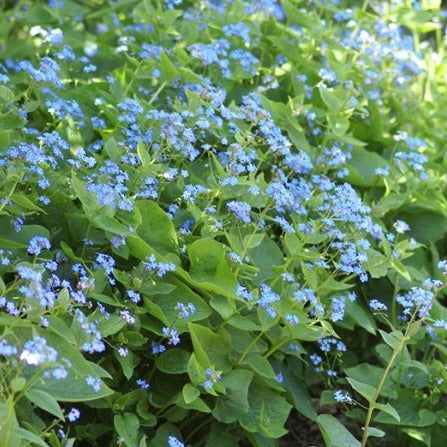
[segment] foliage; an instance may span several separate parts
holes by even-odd
[[[47,2],[23,0],[3,3],[0,19],[0,226],[0,446],[212,446],[274,446],[287,434],[286,423],[294,411],[318,425],[327,446],[444,446],[447,421],[446,400],[447,314],[444,301],[447,207],[444,145],[445,137],[445,15],[438,0],[384,2],[268,0],[256,1],[54,0]]]

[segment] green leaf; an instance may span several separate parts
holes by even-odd
[[[168,422],[157,428],[156,435],[148,443],[148,447],[167,447],[167,440],[170,435],[177,437],[180,441],[182,438],[178,428],[174,425]]]
[[[163,51],[160,53],[161,59],[161,71],[164,79],[168,82],[172,80],[173,78],[177,76],[177,71],[176,69],[167,55]]]
[[[31,388],[25,392],[25,396],[33,403],[40,408],[57,417],[63,420],[64,417],[59,405],[54,397],[50,394],[42,390],[35,388]]]
[[[61,241],[60,244],[60,246],[65,255],[67,255],[69,259],[73,260],[77,262],[81,262],[83,261],[81,257],[76,256],[72,248],[67,244],[63,241]]]
[[[132,413],[124,413],[124,415],[116,415],[114,418],[114,426],[119,436],[123,438],[124,442],[127,447],[133,447],[137,444],[138,438],[139,421],[137,416]]]
[[[376,403],[375,406],[378,410],[382,411],[391,416],[399,422],[401,421],[399,414],[395,408],[388,403],[386,404],[380,404]]]
[[[11,381],[10,385],[11,389],[14,393],[16,393],[20,391],[25,387],[26,383],[26,379],[22,377],[16,377]]]
[[[116,353],[115,357],[120,364],[123,371],[124,376],[129,380],[132,376],[134,371],[134,359],[133,352],[129,350],[128,354],[126,356],[122,356],[117,353]]]
[[[12,90],[7,87],[3,85],[0,85],[0,99],[4,100],[5,102],[12,101],[15,99],[15,96]]]
[[[145,167],[149,166],[151,160],[149,154],[148,150],[144,144],[140,139],[137,145],[137,152],[141,162],[142,166]]]
[[[283,7],[287,17],[289,20],[291,22],[298,25],[310,30],[315,30],[320,28],[319,23],[318,17],[314,16],[309,16],[309,14],[303,12],[298,9],[291,1],[287,0],[280,0]]]
[[[390,268],[389,262],[386,256],[375,250],[369,249],[367,252],[368,259],[363,265],[366,271],[370,273],[372,278],[378,278],[386,276]]]
[[[188,404],[196,400],[200,395],[200,391],[194,386],[188,383],[186,384],[185,384],[182,391],[183,395],[184,401]]]
[[[145,298],[145,306],[147,306],[150,301],[158,306],[164,316],[161,321],[167,320],[169,325],[178,319],[178,311],[174,308],[179,301],[185,304],[191,303],[195,306],[196,310],[187,320],[191,322],[202,320],[207,318],[212,312],[212,311],[203,298],[181,282],[175,278],[170,278],[170,283],[176,287],[166,294],[164,292],[151,296],[150,300]],[[181,327],[186,327],[186,320],[181,320],[176,323]]]
[[[17,205],[23,208],[28,210],[37,211],[46,214],[48,213],[45,210],[38,206],[31,200],[27,197],[20,194],[12,194],[10,198]]]
[[[249,387],[253,377],[253,372],[243,369],[237,369],[224,376],[222,380],[226,390],[226,394],[218,397],[213,411],[213,415],[217,420],[228,424],[235,422],[238,418],[243,416],[248,413],[249,409],[248,396]]]
[[[319,281],[318,276],[315,270],[309,267],[303,262],[301,262],[301,268],[305,279],[307,284],[310,288],[314,290],[318,288]]]
[[[378,177],[375,171],[378,168],[384,168],[389,164],[378,154],[360,147],[354,147],[351,153],[351,157],[348,164],[350,174],[347,178],[349,182],[355,185],[368,186],[372,185]]]
[[[342,282],[334,280],[333,278],[330,278],[324,281],[324,287],[319,286],[317,290],[321,292],[325,292],[330,291],[330,292],[347,290],[353,287],[355,287],[351,284]]]
[[[414,237],[419,243],[427,244],[431,242],[435,242],[445,237],[447,229],[447,217],[438,213],[426,210],[422,212],[406,213],[400,213],[395,217],[404,220],[410,227],[410,236]]]
[[[261,330],[260,326],[257,324],[252,320],[250,318],[238,315],[234,316],[228,320],[228,324],[238,329],[251,332],[252,331],[257,331]]]
[[[348,316],[352,318],[358,325],[366,330],[371,334],[375,335],[377,327],[374,318],[369,311],[366,310],[362,305],[355,301],[356,302],[350,302],[348,303],[346,312]]]
[[[141,239],[163,255],[170,253],[178,253],[178,247],[177,234],[172,221],[156,202],[145,200],[135,201],[135,205],[142,216],[142,223],[137,229],[137,233],[141,238]]]
[[[223,245],[211,239],[204,238],[196,241],[188,246],[188,254],[190,261],[190,275],[192,279],[198,283],[203,283],[207,285],[208,289],[226,296],[230,295],[234,295],[237,286],[237,282],[227,262],[225,254],[225,249]]]
[[[263,377],[270,379],[276,380],[276,375],[269,361],[265,358],[257,354],[253,354],[248,356],[243,362],[244,365],[250,366],[251,369]]]
[[[401,193],[391,192],[391,193],[383,197],[378,204],[378,209],[381,214],[385,214],[393,210],[397,210],[407,204],[410,199],[410,195],[407,193]]]
[[[282,372],[283,376],[283,382],[282,384],[290,394],[292,398],[293,403],[296,409],[305,416],[311,420],[316,422],[318,415],[314,407],[310,396],[303,381],[291,374],[289,367]]]
[[[328,115],[328,121],[334,134],[340,137],[344,135],[348,129],[350,124],[349,119],[343,116],[338,116]]]
[[[369,101],[369,106],[368,106],[370,114],[369,119],[370,119],[369,132],[370,130],[371,139],[374,141],[381,141],[383,138],[383,128],[382,119],[380,113],[380,109],[378,105],[375,101]]]
[[[98,377],[106,372],[99,366],[86,360],[82,354],[72,345],[63,338],[56,334],[41,328],[34,328],[36,332],[47,340],[48,345],[54,347],[58,352],[63,353],[63,357],[69,360],[72,366],[67,369],[68,374],[65,380],[59,380],[49,377],[32,388],[46,392],[58,401],[79,402],[94,400],[113,394],[113,391],[102,382],[99,392],[95,392],[86,382],[86,376]],[[32,334],[30,328],[14,328],[14,334],[21,340],[27,340],[31,338]],[[71,386],[66,386],[68,382]]]
[[[0,246],[4,249],[16,249],[27,248],[31,239],[35,236],[41,236],[50,239],[50,234],[47,229],[39,225],[23,225],[20,232],[15,231],[14,226],[7,220],[1,217],[0,222],[1,231],[0,236]]]
[[[390,263],[391,267],[404,278],[408,281],[411,281],[412,279],[409,273],[404,264],[398,260],[396,259],[392,259]]]
[[[413,360],[408,361],[403,361],[399,362],[400,369],[399,373],[399,377],[396,381],[400,380],[403,386],[410,388],[423,388],[429,385],[430,375],[428,369],[426,365],[420,362]]]
[[[110,159],[114,161],[118,159],[121,155],[122,151],[118,144],[117,143],[114,137],[112,135],[107,141],[104,146],[106,152],[110,158]]]
[[[194,400],[194,401],[187,403],[184,401],[183,394],[180,394],[177,400],[176,399],[176,404],[181,408],[189,410],[194,410],[205,413],[211,413],[211,409],[204,400],[199,397]]]
[[[243,245],[247,251],[249,249],[255,248],[260,245],[260,244],[266,235],[265,233],[256,233],[258,234],[250,235],[252,234],[245,236],[243,243]]]
[[[0,400],[0,436],[1,434],[0,443],[0,447],[16,447],[20,445],[21,434],[20,433],[20,428],[17,420],[13,398],[11,395],[6,401],[2,402]]]
[[[324,86],[320,86],[319,89],[321,97],[328,109],[332,114],[337,115],[341,109],[343,105],[340,95]]]
[[[110,314],[109,318],[101,320],[98,325],[98,329],[104,338],[113,335],[117,333],[126,326],[126,322],[124,320],[120,315],[116,314]]]
[[[40,437],[31,432],[20,427],[15,427],[13,430],[13,434],[22,439],[25,440],[42,447],[49,447],[47,443],[43,441]],[[17,444],[17,446],[19,445],[21,444]]]
[[[81,201],[83,209],[86,215],[91,219],[96,216],[98,211],[100,207],[97,201],[96,196],[86,190],[85,185],[82,181],[78,179],[73,170],[71,180],[73,188],[77,198]]]
[[[2,117],[0,121],[0,131],[10,130],[20,128],[23,126],[23,122],[22,118],[14,114],[6,114],[8,115]]]
[[[397,348],[397,347],[400,343],[402,340],[403,336],[402,332],[398,331],[394,331],[390,333],[388,333],[384,331],[379,329],[379,332],[385,342],[389,346],[393,349]]]
[[[133,236],[133,234],[129,231],[127,227],[122,224],[115,218],[104,214],[99,214],[93,217],[92,222],[96,227],[108,232],[115,234],[129,236]]]
[[[355,379],[348,377],[347,376],[347,380],[350,384],[354,390],[355,390],[361,395],[369,402],[373,400],[376,390],[374,386],[364,383],[361,382]]]
[[[185,350],[178,348],[174,348],[168,350],[160,355],[155,362],[157,369],[164,372],[168,374],[180,374],[188,372],[188,364],[191,354],[191,353]]]
[[[360,443],[344,426],[341,422],[331,415],[327,414],[322,414],[318,416],[318,424],[324,439],[327,447],[360,447]]]
[[[69,344],[76,345],[76,339],[67,325],[62,319],[54,315],[50,315],[46,318],[49,322],[48,330],[49,330],[55,333],[66,340]],[[58,296],[58,300],[60,299]]]
[[[248,251],[248,256],[254,265],[260,269],[254,280],[257,285],[264,281],[275,276],[275,274],[272,269],[273,266],[279,266],[283,264],[284,260],[284,256],[279,246],[269,237],[266,235],[258,246]]]
[[[386,433],[383,431],[379,429],[372,427],[368,427],[367,432],[368,437],[377,437],[381,438],[381,437],[385,436]]]
[[[289,328],[292,332],[294,339],[306,341],[314,341],[319,339],[327,335],[325,329],[321,327],[311,326],[307,324],[302,324],[298,324],[290,325]]]
[[[252,382],[249,388],[248,398],[249,408],[249,413],[239,419],[241,426],[246,430],[250,432],[258,432],[262,435],[268,438],[278,438],[286,434],[287,430],[284,427],[292,407],[278,392],[265,385],[256,382]]]
[[[409,437],[414,439],[423,443],[428,447],[432,447],[431,436],[431,430],[427,429],[408,427],[409,428],[404,428],[401,430],[409,436]]]
[[[215,310],[226,320],[230,318],[233,314],[235,312],[236,308],[231,301],[224,297],[216,295],[217,296],[213,296],[210,302],[211,307]]]
[[[361,363],[356,366],[351,368],[346,368],[345,372],[347,376],[361,382],[365,382],[376,388],[379,384],[385,368],[383,368],[373,365],[366,363]],[[380,395],[384,397],[395,398],[396,394],[395,386],[390,376],[388,376],[383,387]]]
[[[214,365],[216,369],[225,373],[231,369],[231,365],[229,358],[231,351],[231,345],[226,337],[222,335],[214,333],[211,329],[192,323],[188,323],[188,327],[193,345],[194,351],[203,368],[207,368]]]

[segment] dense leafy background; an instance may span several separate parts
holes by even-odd
[[[299,437],[316,423],[326,446],[444,446],[447,430],[446,311],[443,295],[447,221],[445,139],[445,16],[439,1],[305,1],[59,0],[45,1],[2,1],[0,22],[0,446],[202,446],[225,447],[244,445],[271,447],[293,438],[295,445],[309,445]]]

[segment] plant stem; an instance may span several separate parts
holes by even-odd
[[[409,337],[408,336],[404,336],[401,341],[395,349],[381,378],[372,401],[369,404],[367,415],[365,422],[363,434],[361,443],[361,447],[365,447],[367,442],[368,434],[368,430],[371,420],[373,412],[376,407],[376,403],[391,368],[395,360],[403,348],[405,344]]]
[[[126,97],[135,80],[137,76],[139,71],[141,68],[143,64],[143,60],[140,60],[137,65],[135,70],[132,76],[132,78],[128,83],[124,91],[122,96],[124,101]]]
[[[169,83],[165,81],[159,86],[159,87],[156,91],[152,96],[148,103],[148,105],[151,105],[159,95],[166,86]]]

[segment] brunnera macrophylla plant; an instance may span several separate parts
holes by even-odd
[[[445,169],[443,96],[446,92],[444,50],[445,15],[440,1],[330,1],[150,0],[121,2],[58,0],[43,2],[22,0],[2,4],[0,25],[0,446],[152,446],[276,446],[289,430],[298,433],[294,420],[318,425],[326,446],[444,446],[447,421],[446,400],[447,314],[444,301],[447,210]]]

